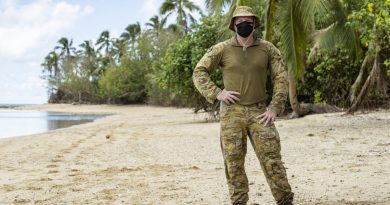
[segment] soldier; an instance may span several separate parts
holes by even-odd
[[[212,104],[216,100],[221,101],[220,110],[220,141],[224,160],[225,170],[230,196],[233,205],[245,205],[248,200],[248,181],[245,171],[244,162],[247,149],[247,135],[252,145],[273,195],[278,205],[292,205],[294,195],[288,182],[286,172],[280,154],[281,149],[279,136],[274,124],[275,117],[283,111],[287,95],[288,84],[286,71],[279,50],[270,42],[254,38],[253,33],[260,23],[258,16],[254,14],[251,8],[246,6],[239,6],[234,12],[229,27],[236,35],[228,40],[211,47],[198,63],[193,73],[193,80],[196,87],[203,96]],[[223,76],[224,90],[219,89],[210,78],[210,73],[219,66]],[[271,74],[273,85],[273,92],[272,99],[269,105],[265,106],[266,96],[267,71]]]

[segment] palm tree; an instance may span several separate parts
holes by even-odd
[[[165,0],[165,1],[160,8],[160,14],[165,15],[165,19],[175,13],[177,14],[176,20],[177,24],[179,24],[187,34],[188,31],[189,21],[192,23],[196,22],[195,18],[190,14],[193,12],[198,12],[202,14],[201,10],[199,7],[189,0]]]
[[[163,29],[166,23],[167,18],[164,18],[160,19],[159,16],[155,15],[156,16],[151,17],[149,21],[144,25],[151,27],[155,33],[158,38],[159,34]]]
[[[176,24],[170,24],[167,28],[166,30],[169,32],[174,33],[178,33],[180,31],[180,27]]]
[[[58,40],[57,44],[60,44],[57,46],[55,46],[55,49],[60,49],[60,53],[59,56],[64,57],[70,57],[72,53],[76,52],[74,47],[72,47],[73,43],[73,39],[69,40],[67,39],[69,38],[63,37],[59,40]]]
[[[78,46],[82,49],[78,51],[78,55],[80,56],[81,64],[80,68],[84,71],[83,73],[87,72],[85,73],[90,76],[91,76],[92,79],[96,79],[97,77],[98,71],[97,58],[97,54],[95,50],[93,42],[89,40],[86,40],[81,44]]]
[[[43,63],[40,65],[43,66],[44,70],[48,72],[49,74],[49,79],[52,79],[53,77],[57,77],[59,74],[60,73],[59,66],[60,57],[59,56],[55,51],[51,51],[45,58]]]
[[[215,13],[218,13],[222,11],[222,9],[226,7],[227,6],[231,7],[230,8],[237,5],[237,0],[205,0],[206,6],[207,8]],[[250,5],[246,4],[244,5],[248,5],[248,6]]]
[[[78,53],[88,58],[92,58],[96,57],[96,52],[93,46],[93,45],[92,41],[86,40],[81,44],[78,46],[82,48],[83,49],[78,52]]]
[[[110,38],[110,32],[107,30],[106,30],[102,32],[97,40],[96,45],[98,46],[97,51],[100,52],[104,47],[105,51],[105,56],[106,58],[109,54],[110,49],[112,44],[112,42]]]
[[[335,45],[339,45],[344,49],[349,52],[350,56],[356,61],[361,58],[362,53],[362,49],[359,41],[359,37],[357,33],[350,26],[346,26],[348,13],[351,13],[347,9],[343,7],[340,1],[335,0],[331,2],[332,11],[334,11],[335,15],[331,15],[331,18],[325,19],[328,26],[320,30],[315,32],[312,37],[315,42],[315,44],[309,56],[309,60],[318,53],[315,51],[322,49],[333,50],[336,48]],[[357,89],[362,82],[362,77],[365,70],[366,65],[371,65],[374,61],[374,55],[367,55],[364,59],[358,77],[354,83],[351,87],[350,94],[350,99],[353,103],[357,96]]]
[[[128,45],[124,39],[118,38],[120,39],[113,39],[112,43],[113,47],[111,51],[112,51],[111,54],[116,61],[119,62],[124,54],[126,54],[126,53],[128,49]]]
[[[130,44],[133,49],[134,47],[136,42],[141,32],[141,27],[139,22],[138,22],[134,24],[129,24],[125,29],[125,30],[121,35],[120,37]]]
[[[50,94],[49,92],[50,97],[55,91],[56,84],[60,81],[60,68],[59,64],[60,60],[60,55],[59,55],[54,51],[50,51],[52,52],[48,53],[44,60],[44,62],[40,65],[42,66],[44,70],[43,69],[44,73],[46,70],[49,74],[48,78],[47,79],[49,83],[49,86],[48,86]]]

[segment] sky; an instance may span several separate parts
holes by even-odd
[[[66,0],[0,0],[0,97],[0,104],[42,104],[47,102],[47,92],[45,80],[41,79],[42,69],[41,64],[45,56],[56,46],[56,42],[62,37],[66,37],[74,41],[74,46],[77,46],[85,40],[96,40],[102,31],[106,30],[110,31],[111,37],[118,37],[127,25],[138,22],[143,26],[150,18],[158,13],[158,9],[162,4],[164,0]],[[195,4],[199,6],[204,10],[204,0],[192,0]]]

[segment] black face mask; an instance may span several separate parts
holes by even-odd
[[[249,22],[246,21],[242,22],[236,25],[237,29],[237,33],[242,37],[246,38],[247,37],[252,33],[253,29],[253,22]]]

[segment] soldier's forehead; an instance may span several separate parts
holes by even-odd
[[[238,21],[253,20],[253,17],[251,16],[237,16],[239,17],[235,17],[235,21],[237,22]]]

